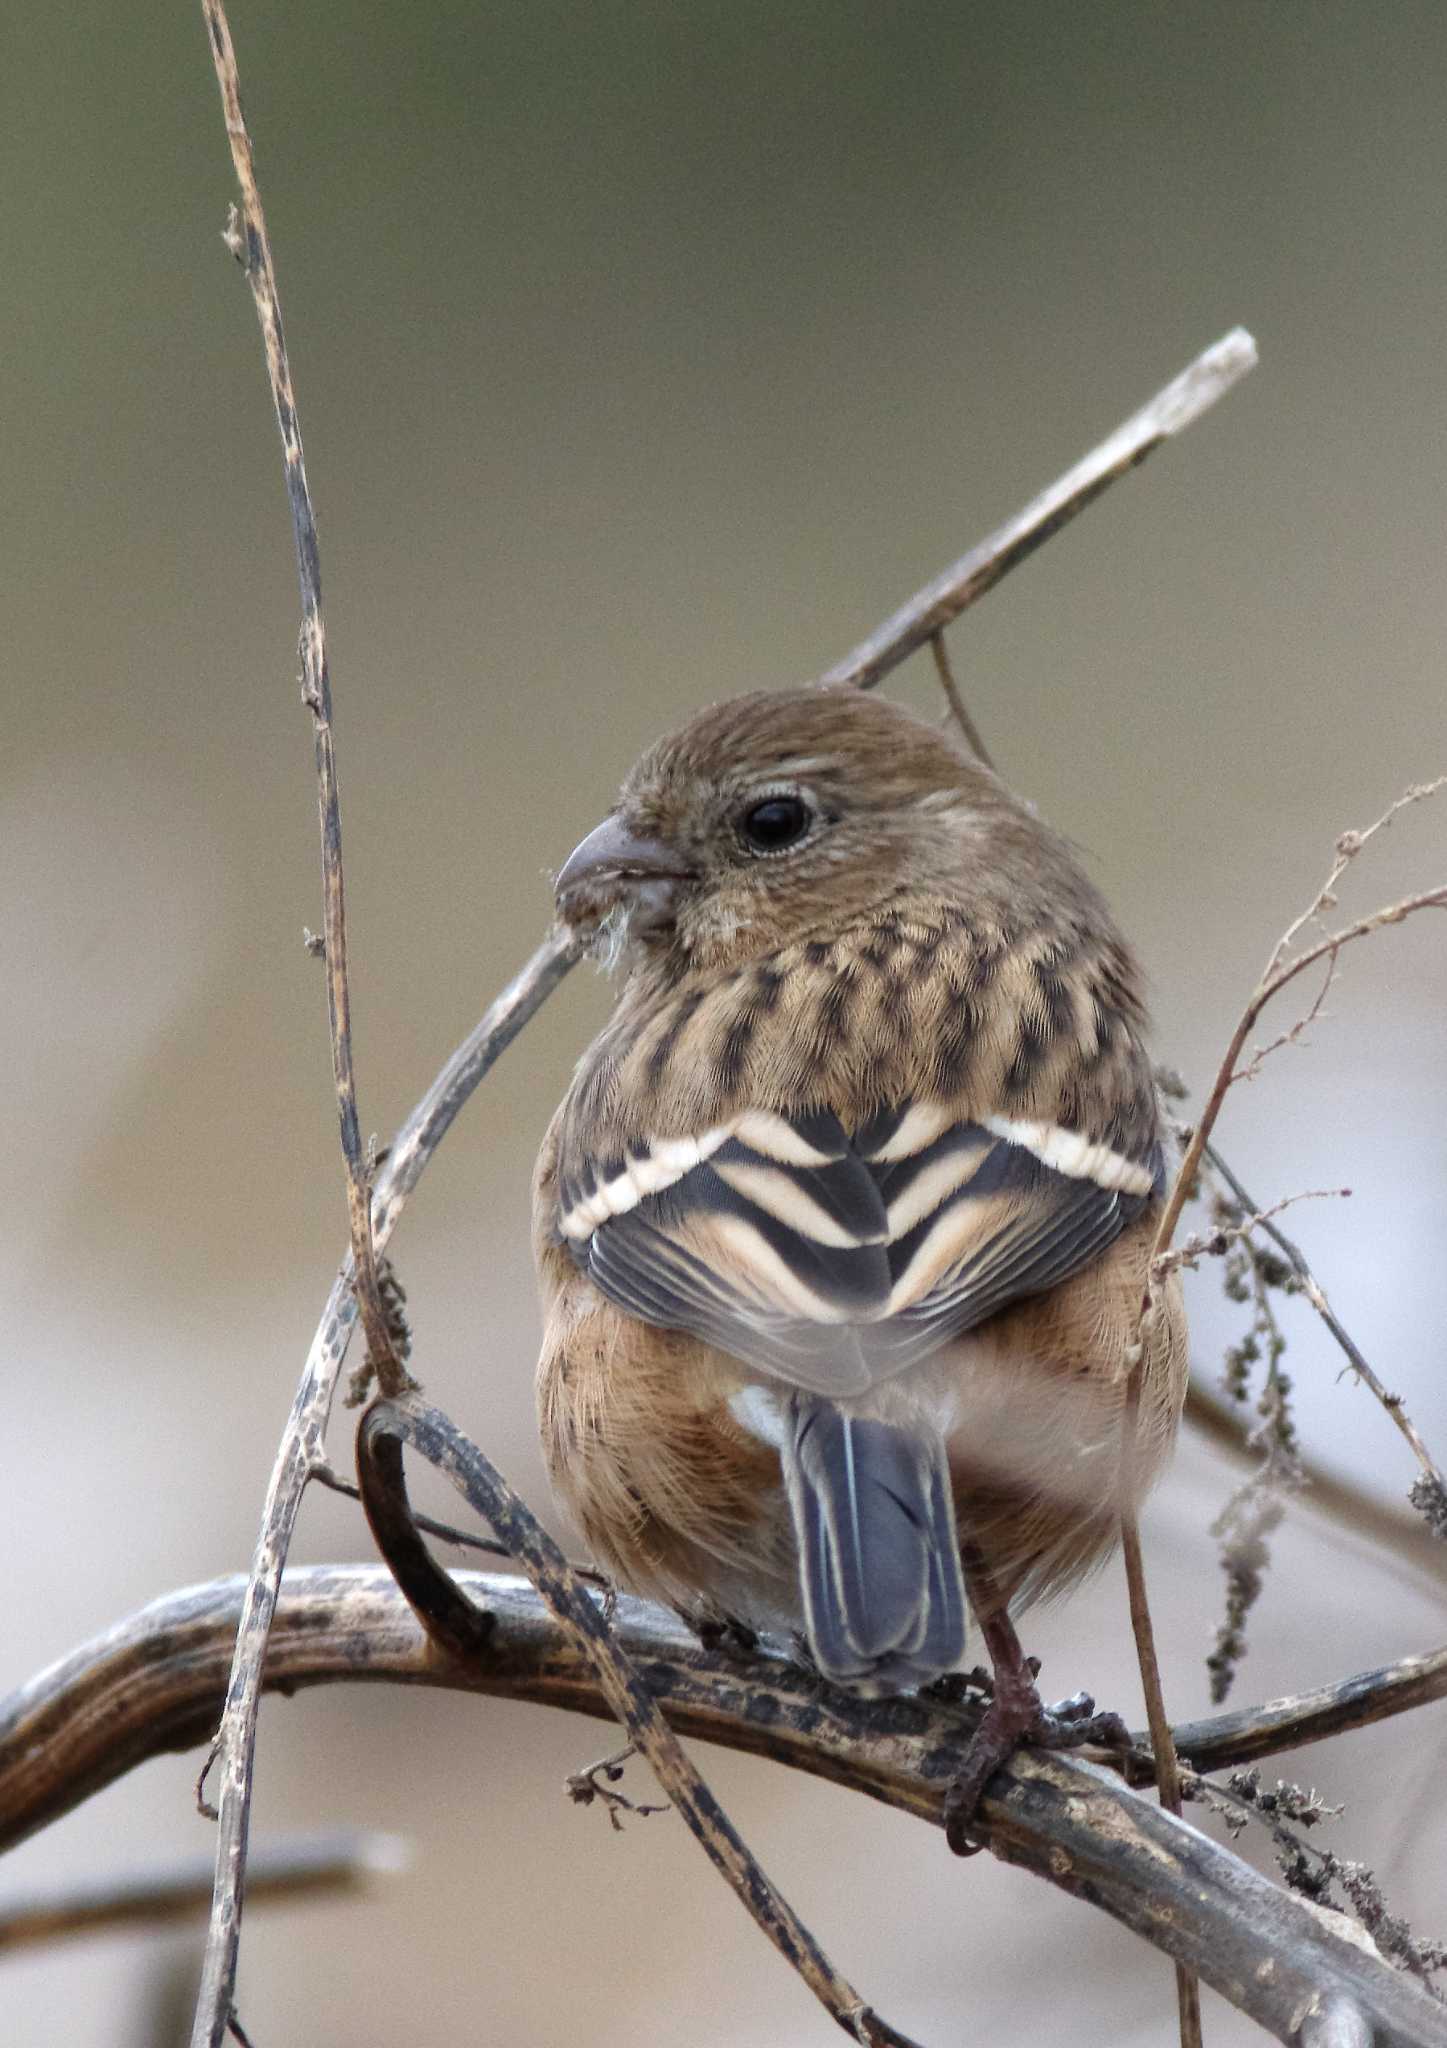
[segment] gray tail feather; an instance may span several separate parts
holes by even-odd
[[[965,1600],[956,1527],[943,1442],[937,1434],[848,1415],[829,1401],[795,1396],[784,1446],[785,1475],[799,1549],[806,1622],[814,1656],[826,1677],[889,1690],[927,1683],[960,1663],[966,1640]]]

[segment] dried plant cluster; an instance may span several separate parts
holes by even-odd
[[[1279,1256],[1262,1251],[1247,1233],[1225,1246],[1223,1287],[1229,1299],[1250,1309],[1248,1332],[1226,1352],[1223,1377],[1229,1398],[1257,1417],[1246,1429],[1245,1442],[1261,1459],[1256,1469],[1233,1493],[1210,1528],[1221,1547],[1221,1565],[1226,1581],[1226,1613],[1207,1663],[1211,1676],[1211,1698],[1218,1705],[1227,1698],[1246,1648],[1246,1619],[1261,1591],[1270,1554],[1268,1538],[1285,1517],[1288,1500],[1306,1484],[1290,1402],[1291,1381],[1281,1362],[1287,1345],[1272,1300],[1272,1289],[1288,1291],[1293,1277]],[[1215,1195],[1211,1207],[1222,1232],[1245,1229],[1244,1211],[1230,1197]],[[1259,1390],[1252,1384],[1259,1372]]]
[[[0,1847],[42,1826],[148,1755],[213,1736],[202,1783],[215,1788],[217,1837],[210,1934],[192,2042],[244,2039],[234,1998],[259,1702],[263,1689],[380,1675],[563,1704],[622,1724],[627,1746],[571,1779],[571,1797],[620,1819],[660,1811],[617,1789],[636,1753],[765,1934],[842,2028],[860,2043],[906,2042],[841,1973],[758,1864],[678,1741],[681,1732],[767,1756],[932,1821],[983,1705],[972,1679],[921,1696],[870,1703],[830,1690],[764,1643],[701,1644],[668,1615],[616,1595],[585,1568],[572,1566],[481,1452],[417,1391],[402,1289],[385,1249],[405,1202],[466,1100],[575,961],[573,941],[551,933],[452,1056],[380,1161],[364,1153],[352,1063],[339,803],[317,545],[274,275],[223,0],[202,0],[241,199],[226,236],[255,298],[283,448],[301,572],[303,698],[312,722],[321,805],[328,1007],[351,1225],[350,1256],[326,1303],[282,1439],[248,1576],[156,1603],[0,1705]],[[989,1848],[1119,1917],[1177,1964],[1181,2040],[1200,2041],[1198,1974],[1284,2041],[1425,2043],[1444,2039],[1442,2008],[1429,1987],[1447,1948],[1415,1935],[1389,1911],[1370,1871],[1305,1838],[1337,1811],[1295,1784],[1265,1785],[1254,1760],[1447,1695],[1447,1649],[1345,1680],[1316,1694],[1171,1730],[1155,1669],[1139,1535],[1122,1532],[1151,1726],[1112,1765],[1023,1750],[991,1782],[978,1823]],[[1414,1425],[1347,1334],[1298,1248],[1275,1220],[1291,1199],[1260,1208],[1211,1143],[1226,1094],[1317,1020],[1343,948],[1428,908],[1447,908],[1447,884],[1331,926],[1345,871],[1400,811],[1442,789],[1447,778],[1411,789],[1368,829],[1342,834],[1324,887],[1272,950],[1193,1123],[1154,1249],[1152,1289],[1172,1267],[1214,1259],[1246,1325],[1224,1364],[1252,1467],[1214,1523],[1226,1585],[1225,1614],[1208,1661],[1218,1704],[1237,1675],[1277,1526],[1312,1477],[1293,1420],[1279,1300],[1303,1296],[1407,1441],[1420,1468],[1409,1498],[1435,1537],[1447,1537],[1447,1484]],[[1255,360],[1248,335],[1228,335],[1031,505],[932,582],[821,681],[869,689],[916,649],[930,646],[949,709],[978,755],[988,758],[953,679],[942,636],[952,620],[1084,506],[1211,406]],[[311,1479],[352,1491],[331,1469],[326,1428],[356,1322],[367,1340],[350,1396],[379,1388],[358,1429],[359,1491],[388,1567],[315,1567],[282,1575],[302,1495]],[[144,1896],[9,1915],[0,1944],[110,1918],[167,1912],[196,1889],[195,1872],[170,1875]],[[403,1470],[404,1445],[449,1478],[494,1536],[471,1537],[411,1512]],[[1182,1795],[1220,1815],[1232,1837],[1254,1821],[1268,1828],[1286,1890],[1175,1819]],[[509,1559],[527,1579],[442,1571],[424,1535],[444,1535]],[[1291,1023],[1258,1049],[1247,1050],[1262,1013],[1301,975],[1316,972],[1315,994]],[[301,1870],[250,1869],[250,1885],[347,1881],[366,1845]],[[1349,1912],[1372,1939],[1350,1940],[1311,1906]],[[1204,1206],[1201,1234],[1175,1239],[1186,1203]],[[1156,1781],[1161,1807],[1132,1789]]]

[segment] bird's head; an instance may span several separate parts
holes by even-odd
[[[556,879],[557,901],[564,922],[596,937],[603,958],[633,968],[648,960],[674,967],[732,965],[858,918],[912,887],[954,896],[974,869],[976,888],[1001,883],[1039,844],[1043,828],[954,738],[894,702],[852,689],[807,689],[744,696],[713,706],[649,749],[625,780],[617,807],[572,853]]]

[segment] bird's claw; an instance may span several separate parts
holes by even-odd
[[[973,1837],[970,1831],[990,1777],[1025,1743],[1046,1749],[1068,1750],[1090,1744],[1117,1749],[1129,1749],[1131,1736],[1119,1713],[1097,1711],[1093,1696],[1083,1691],[1046,1708],[1032,1684],[1000,1686],[971,1739],[963,1765],[946,1791],[943,1814],[946,1837],[952,1852],[963,1857],[977,1853],[986,1845]]]
[[[1122,1717],[1113,1711],[1097,1711],[1093,1695],[1083,1691],[1041,1711],[1039,1725],[1027,1738],[1044,1748],[1067,1749],[1090,1744],[1113,1749],[1130,1749],[1132,1738]]]
[[[989,1703],[969,1743],[963,1765],[946,1790],[943,1809],[943,1821],[948,1845],[955,1855],[964,1857],[978,1853],[986,1845],[969,1832],[989,1779],[1031,1733],[1042,1711],[1037,1697],[1032,1712],[1022,1712],[1023,1702],[998,1692]]]

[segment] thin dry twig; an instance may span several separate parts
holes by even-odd
[[[0,1953],[64,1938],[161,1927],[204,1914],[210,1905],[214,1872],[210,1855],[189,1857],[155,1869],[90,1881],[49,1892],[0,1900]],[[401,1869],[406,1859],[406,1846],[398,1838],[380,1833],[350,1832],[262,1845],[253,1855],[248,1874],[248,1894],[251,1902],[289,1902],[311,1895],[337,1896],[365,1891],[374,1877]]]
[[[412,1519],[417,1529],[451,1545],[494,1558],[510,1559],[512,1554],[505,1544],[413,1509]],[[311,1481],[359,1504],[363,1501],[361,1488],[337,1474],[328,1464],[312,1469]],[[595,1566],[576,1560],[569,1560],[570,1567],[579,1579],[607,1594],[615,1590],[614,1583],[608,1574]]]
[[[1430,783],[1413,786],[1367,829],[1345,832],[1338,838],[1336,856],[1325,884],[1305,911],[1290,925],[1274,947],[1262,975],[1235,1026],[1199,1119],[1195,1124],[1164,1207],[1152,1251],[1152,1264],[1168,1251],[1229,1088],[1249,1073],[1238,1065],[1244,1046],[1264,1009],[1299,975],[1322,961],[1334,966],[1341,952],[1354,942],[1429,908],[1447,908],[1447,883],[1383,906],[1333,931],[1323,930],[1318,940],[1293,955],[1291,949],[1302,931],[1336,903],[1335,890],[1343,872],[1365,845],[1404,808],[1447,787],[1447,775]],[[1256,1055],[1248,1072],[1255,1073],[1271,1046]],[[1153,1292],[1148,1288],[1142,1319],[1152,1311]],[[1310,1014],[1320,1010],[1319,996]],[[1288,1031],[1278,1043],[1291,1039]]]
[[[418,1529],[456,1547],[467,1549],[477,1554],[503,1559],[512,1556],[506,1546],[495,1539],[483,1536],[415,1510],[413,1518]],[[359,1504],[362,1498],[361,1489],[354,1483],[343,1478],[328,1463],[313,1466],[310,1476],[311,1482]]]
[[[929,643],[937,674],[948,708],[948,717],[953,719],[967,745],[978,760],[991,769],[994,765],[979,730],[958,687],[949,659],[945,635],[942,629],[931,635]]]
[[[1265,977],[1269,979],[1282,965],[1296,941],[1308,925],[1314,925],[1326,936],[1322,920],[1324,912],[1337,906],[1336,889],[1347,869],[1376,835],[1391,825],[1400,812],[1447,788],[1447,774],[1428,782],[1412,785],[1367,828],[1344,831],[1338,838],[1333,863],[1326,879],[1316,898],[1285,930],[1268,962]]]
[[[1202,1155],[1227,1186],[1242,1209],[1252,1214],[1257,1225],[1285,1260],[1296,1283],[1347,1358],[1354,1374],[1371,1392],[1408,1442],[1425,1478],[1447,1497],[1447,1482],[1398,1395],[1390,1393],[1336,1315],[1299,1246],[1272,1221],[1275,1211],[1259,1211],[1253,1198],[1217,1149],[1208,1143],[1202,1146]]]
[[[621,1749],[570,1775],[565,1782],[568,1794],[575,1804],[587,1806],[600,1801],[614,1832],[622,1832],[623,1826],[622,1815],[626,1813],[641,1817],[660,1815],[671,1810],[667,1805],[642,1803],[616,1790],[623,1777],[626,1763],[637,1754],[637,1745],[631,1741]]]
[[[1447,787],[1447,776],[1430,783],[1412,787],[1366,830],[1342,833],[1328,877],[1308,908],[1290,924],[1273,949],[1262,974],[1232,1034],[1201,1116],[1190,1134],[1175,1179],[1167,1197],[1153,1244],[1149,1277],[1141,1309],[1139,1336],[1143,1336],[1156,1309],[1156,1289],[1176,1258],[1170,1246],[1183,1209],[1192,1191],[1228,1090],[1237,1080],[1252,1078],[1272,1050],[1301,1036],[1299,1027],[1285,1033],[1242,1068],[1238,1063],[1245,1043],[1265,1007],[1298,975],[1320,962],[1326,962],[1327,979],[1305,1016],[1317,1016],[1339,954],[1346,945],[1428,907],[1447,907],[1447,886],[1419,893],[1383,907],[1333,932],[1321,926],[1322,915],[1336,904],[1336,887],[1347,867],[1370,840],[1404,808]],[[1236,1185],[1251,1224],[1284,1245],[1288,1244],[1271,1219],[1275,1212],[1262,1210]],[[1428,1487],[1441,1490],[1441,1476],[1420,1449]],[[1322,935],[1303,950],[1292,953],[1300,936],[1313,923]]]
[[[1168,1955],[1198,1962],[1207,1981],[1285,2042],[1316,1998],[1351,1997],[1373,2016],[1376,2044],[1441,2044],[1441,2009],[1217,1845],[1129,1793],[1113,1775],[1074,1756],[1022,1750],[992,1780],[979,1820],[995,1852],[1105,1911]],[[10,1845],[67,1812],[150,1757],[205,1743],[223,1693],[246,1580],[239,1575],[166,1596],[75,1651],[0,1705],[0,1848]],[[709,1653],[675,1615],[621,1595],[613,1631],[676,1731],[805,1771],[939,1826],[942,1786],[961,1765],[975,1716],[964,1708],[915,1697],[871,1702],[830,1687],[762,1642],[747,1668]],[[317,1684],[396,1681],[521,1700],[616,1719],[587,1655],[527,1584],[509,1575],[463,1571],[449,1577],[487,1623],[484,1642],[469,1655],[438,1649],[383,1565],[309,1566],[288,1571],[278,1606],[265,1685],[289,1695]],[[1256,1760],[1447,1696],[1447,1647],[1311,1694],[1176,1729],[1181,1754],[1203,1771]],[[1150,1783],[1150,1759],[1123,1760],[1135,1783]]]
[[[822,687],[871,687],[944,628],[1109,487],[1213,406],[1257,362],[1256,346],[1250,334],[1238,326],[1208,349],[1142,408],[1022,510],[935,578],[819,679]]]
[[[1159,1255],[1154,1264],[1155,1276],[1160,1277],[1179,1268],[1196,1269],[1203,1258],[1224,1256],[1232,1246],[1249,1239],[1254,1231],[1270,1222],[1289,1208],[1306,1201],[1350,1198],[1352,1190],[1347,1187],[1302,1190],[1279,1199],[1269,1207],[1244,1214],[1239,1220],[1222,1221],[1205,1237],[1193,1233],[1180,1244]]]
[[[1150,1749],[1161,1806],[1178,1818],[1182,1811],[1182,1791],[1156,1649],[1137,1514],[1132,1504],[1138,1495],[1135,1473],[1142,1368],[1138,1362],[1128,1382],[1122,1430],[1120,1461],[1120,1496],[1124,1505],[1119,1522],[1130,1618],[1150,1730]],[[930,644],[948,712],[976,756],[991,765],[987,752],[954,678],[941,626],[930,634]],[[1199,1982],[1189,1965],[1177,1959],[1175,1973],[1180,2048],[1203,2048]],[[1187,1253],[1174,1255],[1186,1263]]]
[[[994,765],[952,673],[945,640],[945,626],[1115,480],[1216,402],[1257,361],[1254,340],[1238,328],[1205,353],[1160,394],[1018,516],[934,580],[821,680],[825,686],[871,687],[918,646],[928,639],[949,713],[974,754],[988,766]],[[1155,1646],[1136,1515],[1130,1507],[1121,1516],[1121,1537],[1131,1619],[1151,1730],[1161,1804],[1175,1816],[1181,1813],[1181,1793]],[[1201,2048],[1199,1982],[1188,1967],[1178,1962],[1176,1976],[1181,2048]],[[1122,1499],[1135,1499],[1129,1471],[1135,1459],[1141,1376],[1137,1365],[1128,1388],[1122,1440]]]
[[[240,215],[233,205],[225,240],[247,275],[261,328],[272,397],[283,446],[300,584],[302,696],[313,720],[323,867],[323,940],[334,1078],[345,1167],[350,1243],[351,1297],[366,1329],[369,1353],[385,1386],[399,1392],[411,1382],[397,1355],[377,1280],[369,1176],[364,1162],[353,1071],[339,795],[332,730],[331,687],[321,600],[320,557],[270,246],[256,178],[252,145],[242,109],[238,68],[223,0],[201,0],[222,102],[228,141],[242,200]],[[233,1995],[248,1834],[255,1686],[244,1670],[231,1729],[218,1734],[216,1755],[222,1765],[214,1902],[193,2034],[193,2048],[214,2048],[237,2027]],[[273,1523],[271,1509],[278,1500],[298,1501],[306,1478],[306,1459],[296,1406],[273,1476],[254,1572],[250,1630],[264,1644],[275,1580],[284,1559],[289,1530],[284,1517]]]
[[[1273,1047],[1266,1047],[1247,1072],[1238,1068],[1241,1051],[1262,1010],[1293,979],[1320,960],[1327,962],[1327,978],[1306,1016],[1318,1015],[1340,951],[1357,939],[1424,908],[1447,906],[1447,887],[1422,893],[1382,908],[1337,931],[1326,931],[1314,944],[1292,957],[1291,950],[1301,932],[1336,902],[1335,887],[1345,869],[1374,834],[1390,822],[1399,810],[1447,785],[1447,777],[1411,789],[1365,831],[1341,834],[1333,867],[1312,905],[1283,933],[1236,1028],[1201,1117],[1187,1145],[1153,1241],[1150,1274],[1141,1311],[1139,1343],[1155,1311],[1156,1291],[1166,1270],[1172,1238],[1229,1087],[1238,1079],[1251,1077]],[[1179,1812],[1179,1776],[1162,1699],[1158,1698],[1159,1677],[1134,1517],[1122,1517],[1123,1550],[1162,1803]],[[1123,1435],[1125,1461],[1133,1458],[1141,1363],[1133,1371]],[[1186,1989],[1179,1976],[1182,2044],[1192,2043],[1200,2018],[1191,2014]],[[1283,1034],[1280,1044],[1300,1035],[1300,1029]],[[1275,1228],[1263,1218],[1263,1229]]]
[[[1129,1611],[1148,1719],[1149,1742],[1159,1803],[1163,1809],[1179,1819],[1183,1806],[1178,1760],[1166,1707],[1149,1605],[1138,1519],[1133,1506],[1126,1506],[1120,1517],[1122,1554],[1127,1586]],[[1175,1970],[1180,2048],[1202,2048],[1199,1982],[1189,1965],[1178,1957]],[[1140,1374],[1132,1373],[1122,1431],[1124,1473],[1123,1498],[1128,1503],[1135,1499],[1130,1469],[1136,1455]]]
[[[287,488],[292,515],[302,608],[299,648],[303,699],[313,723],[320,820],[323,880],[323,941],[334,1077],[344,1162],[355,1287],[370,1354],[386,1390],[399,1393],[411,1382],[395,1350],[379,1288],[372,1243],[369,1186],[360,1131],[352,1050],[339,792],[332,727],[332,697],[321,593],[320,556],[270,245],[255,174],[253,150],[242,109],[239,76],[223,0],[202,0],[233,164],[242,197],[240,212],[233,206],[226,238],[250,285],[260,323],[274,408],[283,446]]]

